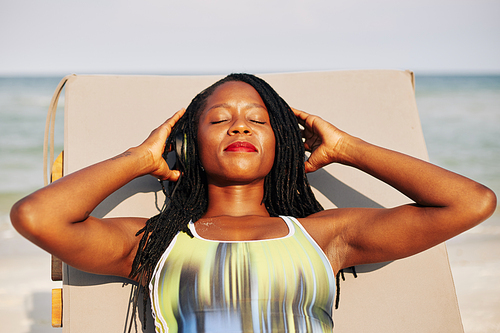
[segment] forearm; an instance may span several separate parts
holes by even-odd
[[[293,110],[304,130],[302,134],[305,139],[304,147],[312,153],[305,163],[305,172],[313,172],[330,163],[339,163],[355,167],[379,179],[392,186],[421,206],[441,209],[423,210],[418,210],[418,214],[412,214],[412,216],[420,215],[417,219],[425,215],[425,220],[430,218],[447,223],[452,220],[460,220],[458,230],[472,226],[482,221],[491,215],[496,207],[496,196],[491,190],[469,179],[426,162],[400,153],[369,144],[338,129],[321,118],[293,108]]]
[[[133,179],[137,177],[148,173],[147,154],[135,147],[115,157],[93,165],[68,175],[26,197],[14,205],[11,212],[11,219],[16,228],[34,228],[33,223],[42,228],[48,225],[73,223],[85,220],[98,204],[115,191]]]

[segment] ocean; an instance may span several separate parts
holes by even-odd
[[[55,332],[50,326],[50,289],[61,287],[60,283],[50,281],[50,257],[17,234],[10,225],[8,214],[13,203],[23,196],[43,186],[42,161],[42,148],[47,109],[60,77],[0,77],[0,315],[2,332]],[[423,130],[431,162],[471,178],[486,185],[500,195],[500,76],[460,76],[452,75],[440,76],[420,75],[416,74],[416,98]],[[495,332],[500,331],[500,269],[500,213],[496,212],[490,219],[481,225],[447,242],[448,250],[458,296],[465,332]],[[63,144],[63,110],[60,106],[56,120],[55,152],[61,151]],[[63,95],[58,105],[64,105]]]

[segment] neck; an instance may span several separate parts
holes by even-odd
[[[264,191],[264,180],[261,180],[255,183],[242,185],[220,185],[208,183],[208,192],[209,196],[208,201],[208,208],[203,217],[229,216],[238,217],[251,215],[268,217],[270,215],[262,202]]]

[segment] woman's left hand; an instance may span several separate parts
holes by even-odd
[[[345,150],[344,146],[349,135],[321,118],[293,108],[291,108],[300,123],[304,128],[302,135],[305,140],[304,144],[306,151],[312,152],[305,164],[305,169],[306,173],[315,171],[331,163],[343,163],[343,155]]]

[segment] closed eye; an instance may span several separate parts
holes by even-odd
[[[209,122],[212,124],[218,124],[223,122],[227,120],[224,119],[222,120],[215,121]]]
[[[259,124],[264,124],[267,122],[263,121],[255,120],[251,120],[251,122]]]

